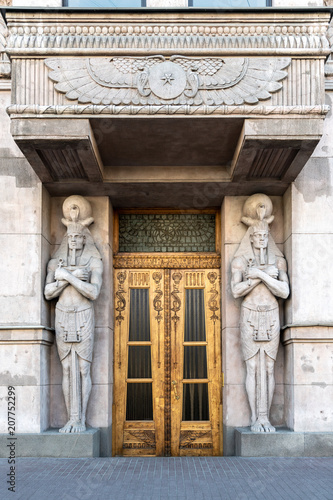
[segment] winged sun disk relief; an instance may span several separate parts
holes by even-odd
[[[55,84],[55,89],[59,92],[66,94],[66,98],[83,104],[108,105],[157,105],[161,104],[216,105],[229,105],[256,104],[261,100],[269,99],[272,93],[282,89],[282,81],[287,75],[286,69],[291,63],[291,58],[195,58],[174,55],[168,60],[164,56],[99,58],[79,59],[46,59],[45,64],[51,71],[48,76]]]

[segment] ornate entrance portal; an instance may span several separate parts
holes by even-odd
[[[136,456],[197,456],[222,454],[221,331],[220,278],[220,259],[216,252],[202,253],[154,253],[118,254],[115,258],[115,326],[114,350],[113,447],[113,455]]]

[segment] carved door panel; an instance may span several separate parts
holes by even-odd
[[[220,305],[219,276],[218,270],[179,270],[159,269],[121,270],[115,271],[115,327],[114,370],[113,453],[117,455],[138,456],[218,455],[222,453],[220,427],[222,418],[221,405]]]
[[[222,415],[221,386],[220,321],[220,309],[219,274],[217,270],[177,270],[171,272],[171,379],[172,388],[171,399],[171,456],[183,456],[220,455],[222,451],[220,425]]]
[[[163,289],[164,280],[163,271],[147,270],[118,270],[115,274],[116,279],[115,308],[114,378],[113,435],[114,454],[128,456],[161,456],[164,452],[164,409],[163,405],[164,375],[164,312]]]

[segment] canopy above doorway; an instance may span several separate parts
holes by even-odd
[[[11,117],[13,137],[52,196],[76,193],[88,195],[109,195],[115,207],[135,206],[140,207],[210,207],[219,206],[224,195],[247,195],[259,191],[281,196],[302,169],[319,141],[327,108],[324,101],[324,63],[330,49],[327,33],[330,14],[327,10],[242,11],[241,21],[237,12],[160,12],[145,16],[138,12],[89,13],[89,20],[84,12],[26,11],[7,11],[8,34],[6,51],[12,61],[13,99],[8,111]]]

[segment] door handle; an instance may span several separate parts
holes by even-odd
[[[172,382],[172,384],[174,391],[174,396],[177,401],[181,398],[180,397],[177,392],[177,383],[174,379]]]

